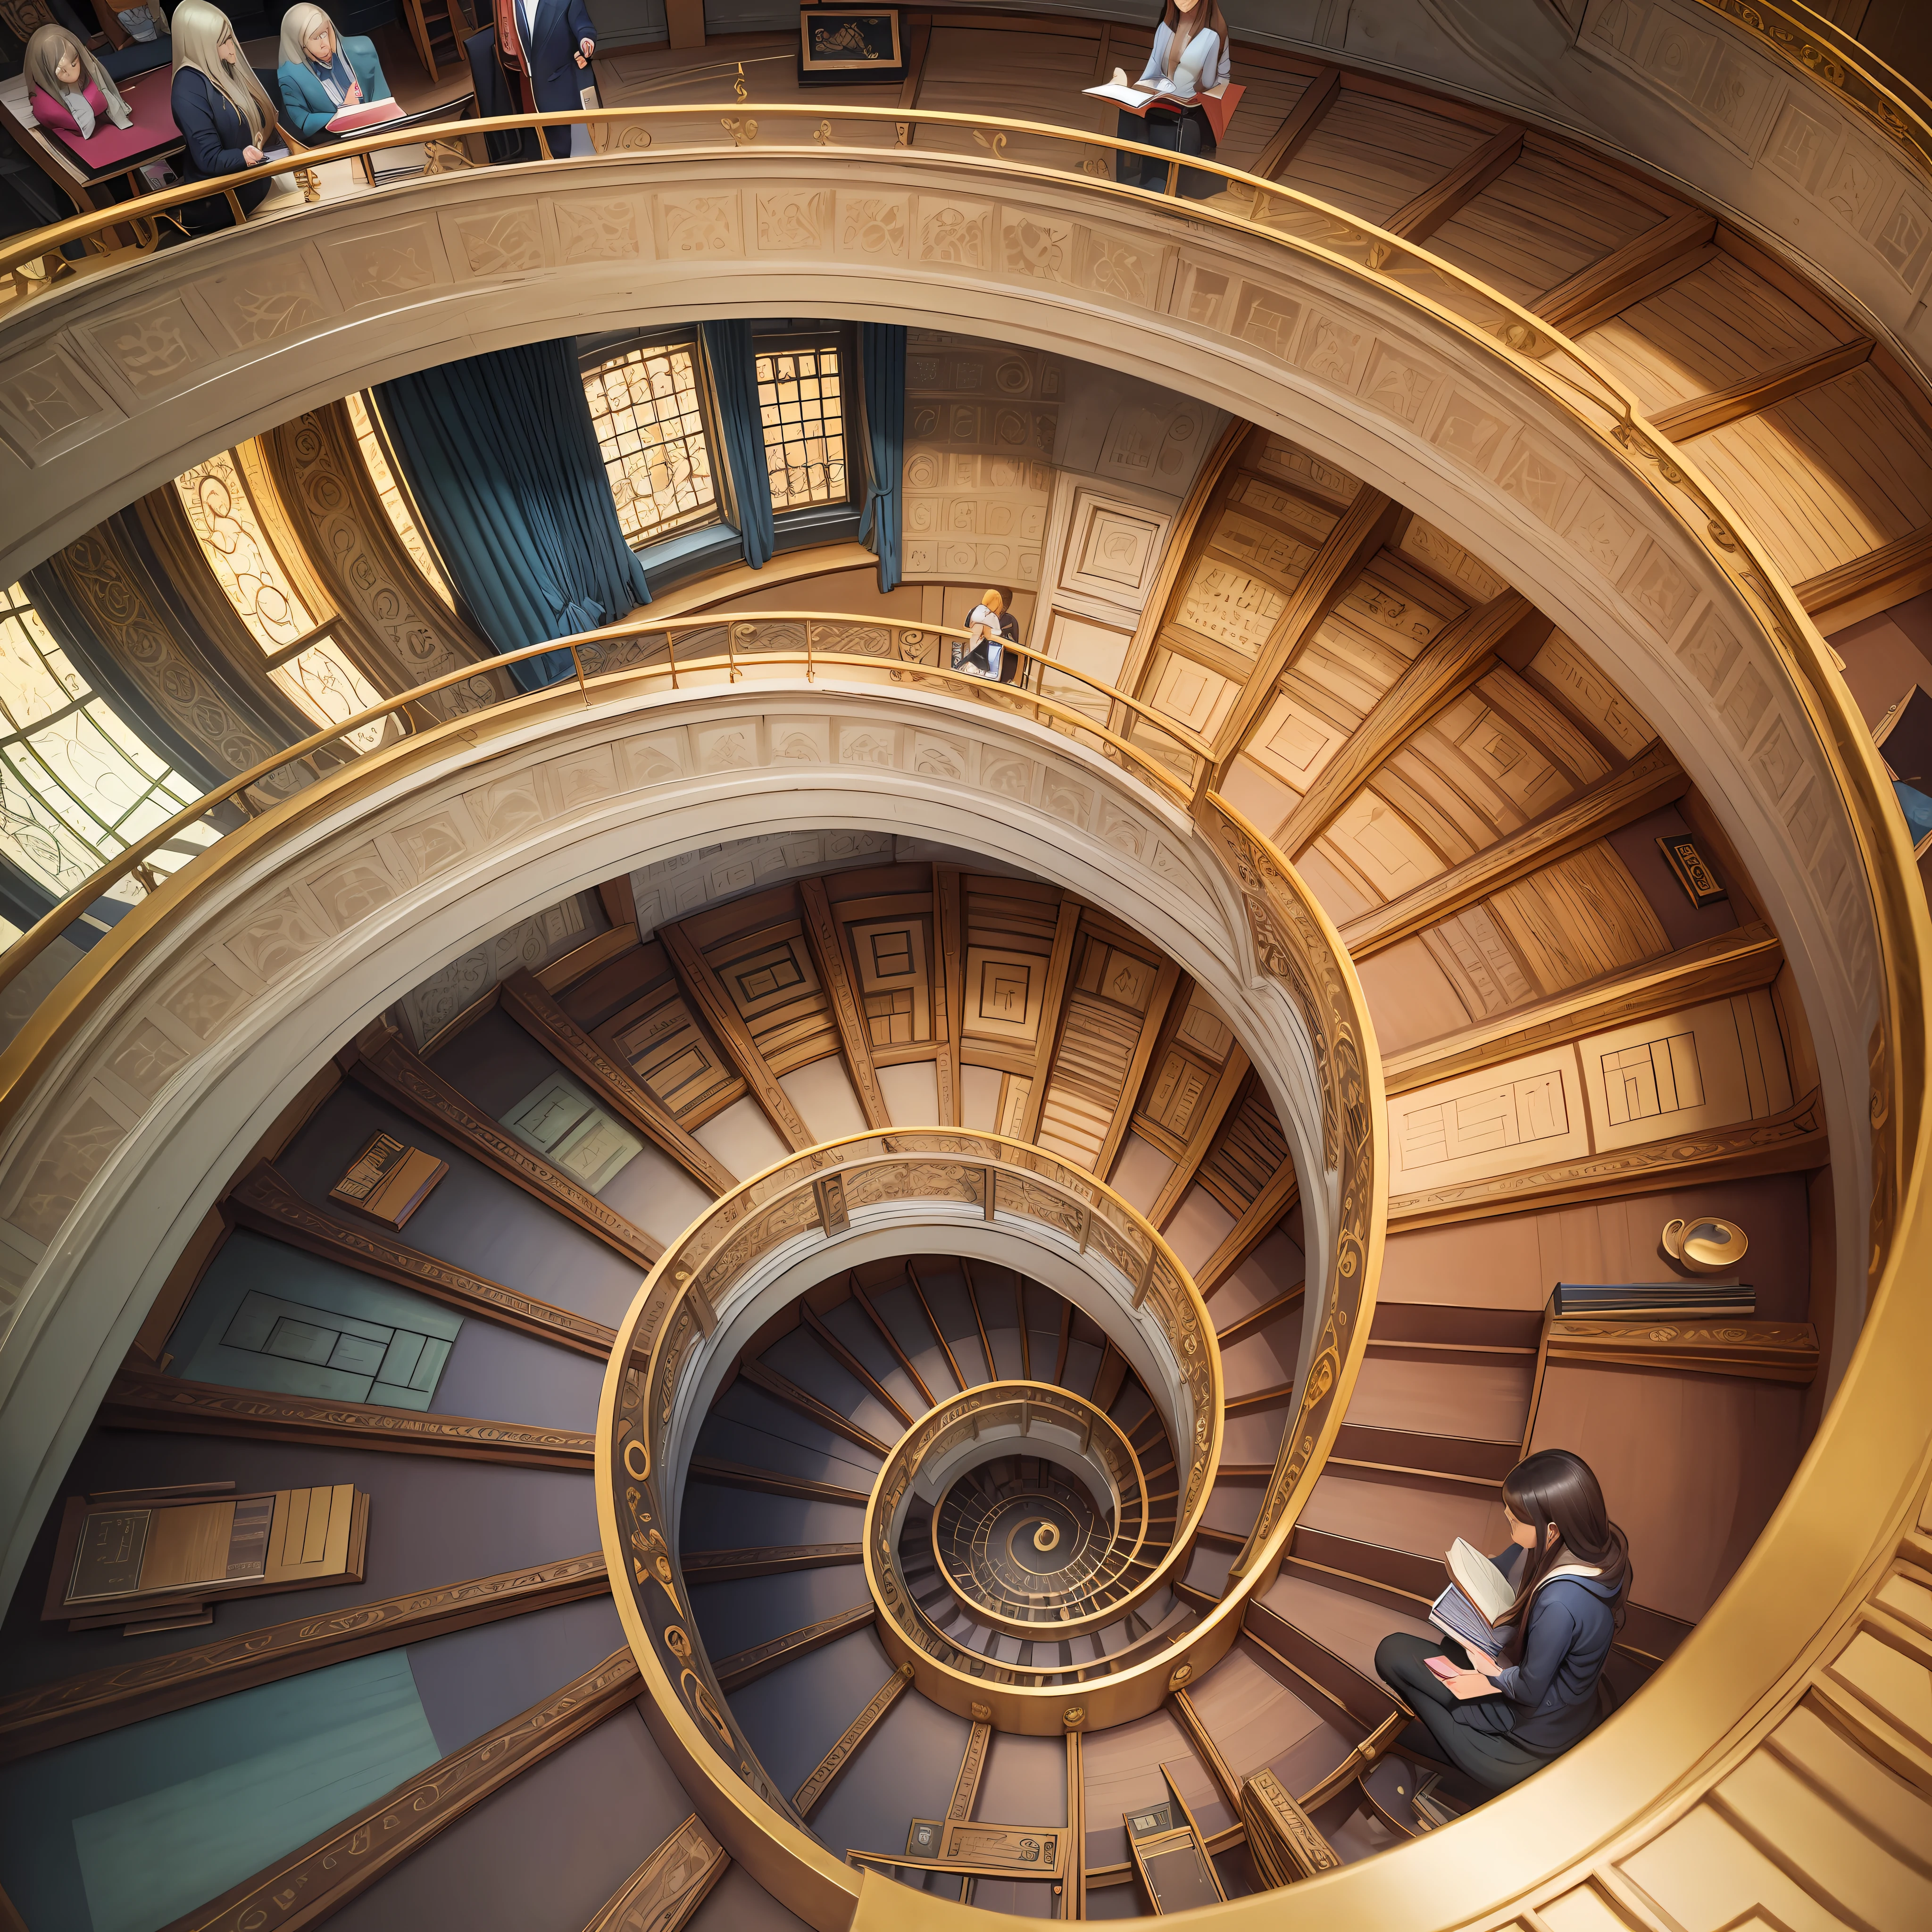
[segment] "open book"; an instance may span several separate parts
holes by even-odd
[[[1430,1607],[1430,1621],[1459,1642],[1492,1657],[1514,1637],[1514,1629],[1498,1621],[1508,1614],[1516,1596],[1512,1584],[1497,1566],[1464,1539],[1458,1538],[1446,1554],[1445,1562],[1453,1581]]]
[[[1112,102],[1131,113],[1143,116],[1150,107],[1180,110],[1198,105],[1206,112],[1217,142],[1225,137],[1227,126],[1245,90],[1240,85],[1230,82],[1199,94],[1180,94],[1168,89],[1144,89],[1132,84],[1108,82],[1082,90],[1087,95]]]
[[[357,103],[340,110],[327,124],[328,132],[346,134],[405,117],[405,111],[393,98],[386,97],[374,101]]]

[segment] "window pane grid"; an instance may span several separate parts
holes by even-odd
[[[758,396],[772,506],[775,512],[817,504],[844,502],[848,497],[841,371],[836,347],[760,355],[755,358]]]
[[[62,897],[78,888],[99,866],[193,801],[198,793],[97,696],[51,637],[20,585],[0,593],[0,844],[28,875]],[[187,836],[147,862],[158,873],[172,870],[204,839]],[[140,882],[128,878],[111,889],[108,896],[131,902],[143,896]]]
[[[176,489],[211,568],[235,610],[265,652],[292,644],[332,613],[310,614],[272,550],[230,452],[224,451],[175,478]]]
[[[419,528],[386,458],[362,394],[352,392],[345,399],[363,464],[392,526],[422,576],[445,604],[454,610],[454,598],[440,565]]]
[[[688,344],[634,349],[584,374],[584,386],[621,526],[628,540],[658,539],[716,517],[717,505],[694,352]]]

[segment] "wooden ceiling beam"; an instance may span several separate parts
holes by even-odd
[[[1687,440],[1802,394],[1834,380],[1869,361],[1875,344],[1870,337],[1862,335],[1807,357],[1797,358],[1732,387],[1692,399],[1651,416],[1652,427],[1676,440]]]
[[[999,1372],[994,1360],[972,1274],[970,1259],[962,1256],[958,1258],[963,1282],[965,1286],[986,1367],[986,1381],[992,1382],[999,1379]]]
[[[604,1103],[670,1156],[714,1196],[721,1196],[736,1185],[736,1178],[691,1134],[635,1076],[576,1024],[550,994],[527,969],[520,968],[499,986],[500,1004],[510,1018],[549,1052]]]
[[[1217,1330],[1217,1341],[1223,1348],[1254,1331],[1268,1320],[1305,1299],[1305,1282],[1298,1282],[1288,1290]]]
[[[1801,582],[1793,587],[1799,600],[1820,628],[1833,632],[1885,611],[1932,588],[1932,524],[1857,558]]]
[[[272,1166],[265,1163],[251,1170],[229,1196],[226,1209],[232,1222],[342,1265],[411,1289],[472,1315],[600,1359],[608,1359],[616,1336],[609,1325],[503,1286],[415,1250],[376,1223],[352,1224],[313,1206]]]
[[[917,1300],[924,1318],[941,1350],[959,1392],[963,1393],[968,1387],[950,1342],[936,1317],[910,1257],[903,1264],[908,1280]]]
[[[802,1417],[882,1458],[890,1454],[890,1445],[758,1359],[752,1357],[740,1363],[739,1378],[764,1391]]]
[[[1582,334],[1708,260],[1715,253],[1716,216],[1694,208],[1660,221],[1545,292],[1531,307],[1532,313],[1572,337]]]
[[[1554,627],[1516,591],[1508,590],[1449,624],[1414,658],[1376,702],[1316,778],[1276,837],[1280,849],[1293,860],[1315,842],[1383,764],[1418,731],[1496,667],[1498,652],[1517,635],[1539,626],[1546,636]]]
[[[884,1130],[893,1124],[872,1058],[866,1013],[849,971],[842,937],[822,879],[813,876],[800,882],[803,930],[830,1006],[847,1070],[869,1127]]]
[[[682,1552],[678,1564],[688,1585],[733,1580],[813,1569],[851,1565],[862,1562],[864,1547],[860,1541],[803,1545],[755,1546]]]
[[[316,1925],[399,1867],[419,1848],[466,1813],[634,1700],[640,1688],[639,1668],[627,1645],[556,1692],[436,1762],[248,1880],[170,1922],[161,1932],[207,1932],[212,1926]],[[300,1902],[298,1917],[287,1907],[290,1899]]]
[[[1511,123],[1474,150],[1434,184],[1419,192],[1382,225],[1390,232],[1418,244],[1423,244],[1519,160],[1528,130],[1522,123]]]
[[[337,1056],[344,1071],[388,1104],[460,1148],[484,1166],[596,1236],[616,1252],[649,1270],[664,1253],[661,1244],[509,1132],[428,1066],[394,1032],[379,1023]]]
[[[794,1793],[794,1805],[800,1816],[807,1820],[910,1684],[914,1673],[911,1664],[902,1664],[873,1695]]]
[[[1196,1286],[1203,1297],[1210,1296],[1278,1226],[1299,1201],[1298,1181],[1292,1160],[1284,1160],[1206,1262],[1193,1271]]]
[[[658,1845],[586,1924],[584,1932],[631,1932],[647,1926],[650,1932],[682,1932],[732,1862],[723,1848],[694,1813]]]
[[[659,926],[656,932],[686,999],[703,1016],[708,1028],[781,1138],[794,1152],[803,1152],[816,1143],[736,1007],[682,924]]]
[[[1036,1138],[1065,1010],[1073,946],[1082,909],[1079,902],[1069,896],[1061,901],[1039,1012],[1033,1070],[1016,1136],[1029,1142]]]
[[[686,1479],[808,1501],[819,1501],[864,1506],[870,1502],[870,1492],[708,1457],[696,1457],[689,1466]]]
[[[1390,902],[1347,922],[1340,930],[1343,943],[1357,959],[1369,957],[1446,920],[1481,898],[1683,796],[1690,781],[1660,742],[1654,744],[1628,766],[1598,781],[1544,817]]]
[[[814,1336],[844,1371],[896,1415],[904,1426],[909,1427],[914,1418],[911,1412],[886,1388],[829,1328],[806,1300],[799,1303],[800,1316]]]
[[[934,1406],[937,1399],[893,1331],[879,1314],[854,1270],[848,1277],[853,1298],[858,1304],[887,1348],[920,1394],[928,1408]]]
[[[868,1600],[717,1660],[714,1670],[721,1688],[728,1694],[788,1664],[824,1647],[844,1636],[870,1626],[876,1618],[876,1606]]]
[[[933,904],[934,936],[940,976],[937,988],[943,1000],[944,1036],[935,1061],[938,1117],[941,1125],[962,1125],[961,1052],[964,990],[964,934],[961,876],[957,868],[935,863],[933,868]]]
[[[1309,82],[1285,118],[1246,171],[1265,179],[1274,180],[1291,163],[1340,94],[1342,76],[1340,67],[1324,64]]]
[[[1210,1151],[1221,1127],[1238,1100],[1252,1068],[1243,1048],[1234,1042],[1213,1087],[1203,1100],[1188,1138],[1186,1154],[1175,1166],[1148,1212],[1148,1221],[1163,1232],[1179,1207]]]
[[[1770,984],[1784,964],[1782,946],[1768,925],[1754,923],[1388,1058],[1384,1062],[1384,1087],[1390,1095],[1414,1090],[1576,1039]]]
[[[1370,562],[1391,540],[1404,511],[1395,501],[1364,485],[1340,514],[1288,598],[1216,738],[1211,787],[1220,789],[1223,776],[1261,712],[1273,700],[1278,680],[1290,668]]]
[[[1174,960],[1164,958],[1159,969],[1124,1081],[1092,1170],[1099,1178],[1108,1178],[1127,1132],[1151,1058],[1182,976],[1181,969]]]
[[[0,1763],[327,1666],[494,1621],[607,1593],[610,1586],[602,1550],[357,1604],[351,1616],[302,1618],[143,1659],[133,1669],[123,1664],[30,1687],[0,1700]]]

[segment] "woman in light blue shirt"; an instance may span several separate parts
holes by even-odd
[[[1218,0],[1163,0],[1147,65],[1136,84],[1141,90],[1170,94],[1183,99],[1224,86],[1230,79],[1229,34]],[[1118,118],[1118,136],[1174,152],[1213,159],[1216,150],[1215,136],[1204,111],[1197,105],[1180,108],[1150,106],[1140,116],[1122,110]],[[1118,178],[1124,183],[1165,193],[1168,164],[1136,156],[1121,155]],[[1222,178],[1197,170],[1182,170],[1178,190],[1184,198],[1205,199],[1223,189]],[[1115,83],[1126,83],[1125,70],[1115,69]]]

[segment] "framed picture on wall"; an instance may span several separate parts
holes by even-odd
[[[900,8],[814,5],[801,8],[799,77],[802,86],[903,82],[907,73]]]

